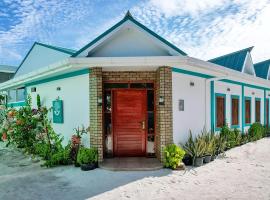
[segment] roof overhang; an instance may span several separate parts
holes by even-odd
[[[33,72],[14,78],[4,83],[0,84],[0,91],[23,86],[27,85],[29,83],[52,77],[63,74],[93,67],[101,66],[104,71],[151,71],[156,69],[161,66],[169,66],[210,75],[216,77],[228,77],[229,79],[243,82],[252,83],[264,87],[270,88],[270,82],[267,80],[246,74],[211,63],[198,59],[186,56],[156,56],[152,57],[86,57],[68,58],[60,62],[50,65],[49,66]]]

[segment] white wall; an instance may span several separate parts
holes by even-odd
[[[200,134],[205,125],[207,125],[206,129],[209,129],[209,116],[210,110],[209,104],[210,100],[209,95],[209,83],[206,92],[207,92],[205,97],[205,93],[205,79],[188,75],[172,72],[172,86],[173,124],[173,135],[174,143],[179,144],[179,142],[183,144],[187,141],[189,134],[190,129],[194,135]],[[178,106],[179,102],[179,98],[184,100],[184,111],[180,111]],[[190,82],[194,82],[194,86],[190,86]],[[205,98],[207,102],[207,108],[205,105]]]
[[[70,140],[72,135],[74,132],[73,128],[83,125],[88,128],[89,124],[89,74],[72,77],[31,86],[27,87],[27,94],[31,94],[33,107],[36,107],[36,97],[38,93],[41,98],[41,103],[48,108],[52,108],[52,101],[59,97],[63,101],[64,119],[64,123],[60,124],[52,123],[54,129],[57,133],[61,133],[64,137],[64,144],[67,144],[68,140]],[[91,145],[89,135],[85,135],[82,139],[82,143],[87,146]],[[31,93],[31,87],[36,87],[36,92]],[[56,87],[61,87],[61,91],[57,91]],[[49,113],[50,118],[52,118],[52,112]]]
[[[38,44],[35,44],[35,45],[24,61],[23,63],[15,75],[15,77],[17,77],[21,75],[26,74],[46,66],[64,59],[68,57],[70,57],[70,55],[59,51],[42,46]]]
[[[122,57],[131,56],[168,56],[170,55],[167,50],[157,45],[156,41],[155,41],[144,33],[139,30],[134,28],[135,27],[129,26],[131,27],[127,27],[120,31],[109,39],[109,41],[104,42],[102,45],[92,50],[90,56],[93,57],[109,57],[124,56]]]

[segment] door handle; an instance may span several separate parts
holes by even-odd
[[[145,121],[143,121],[145,120],[141,121],[141,126],[142,130],[145,130]]]

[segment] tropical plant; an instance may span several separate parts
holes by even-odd
[[[256,122],[254,123],[253,123],[250,127],[248,131],[249,136],[249,140],[251,141],[255,141],[261,139],[264,133],[264,129],[262,125],[263,124],[261,124],[257,122]]]
[[[180,165],[185,154],[185,151],[180,147],[174,144],[172,144],[167,146],[166,146],[164,150],[164,163],[165,167],[175,169]]]
[[[193,138],[191,130],[189,136],[187,143],[183,146],[183,148],[189,156],[193,158],[193,159],[197,158],[202,157],[205,155],[206,149],[206,144],[205,139],[201,136],[199,136],[194,139]]]
[[[79,150],[77,158],[77,163],[81,165],[84,164],[88,164],[97,163],[98,159],[98,154],[97,149],[93,148],[89,148],[81,147]]]
[[[216,135],[215,139],[216,147],[216,152],[215,154],[217,155],[221,153],[225,153],[224,152],[226,148],[226,139],[220,135]]]

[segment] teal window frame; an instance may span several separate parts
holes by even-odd
[[[240,96],[238,95],[231,95],[231,121],[230,119],[231,123],[231,128],[240,128]],[[232,101],[233,99],[237,99],[238,101],[238,125],[232,125],[232,120],[233,116],[232,113],[233,115],[232,110]]]
[[[225,107],[224,111],[224,115],[225,123],[224,125],[226,125],[226,94],[222,93],[215,93],[215,101],[214,99],[215,104],[214,109],[215,107],[215,113],[214,111],[215,115],[215,122],[214,127],[215,125],[215,131],[220,131],[222,127],[217,127],[217,118],[216,120],[217,112],[217,108],[216,101],[217,97],[224,97],[224,109]]]
[[[24,106],[26,105],[27,93],[27,88],[26,87],[22,88],[17,88],[12,90],[15,90],[15,95],[16,93],[15,97],[15,101],[10,101],[10,103],[7,99],[7,107],[13,108],[14,107]],[[24,89],[24,100],[18,100],[18,91],[22,89]]]
[[[247,127],[245,126],[250,126],[252,122],[252,98],[248,96],[245,96],[244,99],[244,106],[243,104],[244,108],[244,126]],[[250,123],[246,123],[246,113],[245,102],[246,100],[250,100]]]
[[[262,103],[261,98],[257,97],[255,98],[254,107],[255,105],[254,110],[255,110],[254,115],[254,121],[257,122],[256,117],[256,111],[257,113],[256,106],[256,101],[260,101],[260,122],[258,123],[262,123],[262,119],[261,114]]]

